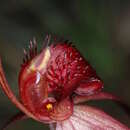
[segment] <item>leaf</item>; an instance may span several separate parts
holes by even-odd
[[[122,124],[118,121],[114,119],[113,118],[102,111],[92,107],[80,105],[75,105],[74,110],[74,112],[72,116],[67,120],[60,122],[57,123],[56,130],[130,130],[129,128]]]

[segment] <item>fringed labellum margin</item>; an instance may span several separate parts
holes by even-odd
[[[2,88],[11,101],[24,113],[29,117],[41,122],[50,124],[51,128],[56,125],[51,125],[53,123],[57,124],[56,126],[56,130],[69,130],[74,126],[73,130],[78,130],[78,126],[76,126],[71,125],[73,117],[75,121],[75,116],[78,108],[78,113],[80,113],[80,107],[82,112],[90,114],[96,111],[88,107],[82,106],[76,106],[75,104],[86,101],[94,99],[110,99],[119,101],[118,99],[110,95],[105,93],[100,93],[103,87],[103,83],[99,77],[97,76],[96,72],[75,47],[67,41],[51,41],[50,34],[45,38],[44,45],[45,47],[38,54],[37,49],[36,40],[30,41],[29,52],[24,49],[25,58],[24,56],[23,62],[19,76],[19,91],[22,103],[15,97],[9,86],[5,77],[3,69],[0,63],[0,83]],[[96,114],[90,117],[86,117],[84,122],[81,128],[95,129],[97,127],[102,129],[106,128],[103,124],[99,127],[99,121],[95,126],[93,123],[95,117],[99,113]],[[105,120],[110,120],[109,126],[115,123],[119,124],[110,118]],[[101,119],[104,114],[104,118],[107,118],[104,113],[103,113],[99,112],[102,116],[98,117],[97,116],[97,120]],[[80,122],[84,121],[81,116],[77,115],[77,119],[81,120]],[[110,127],[114,129],[119,127],[114,127]],[[89,118],[90,122],[86,122]],[[89,108],[90,112],[86,110]],[[22,119],[22,117],[19,118]]]

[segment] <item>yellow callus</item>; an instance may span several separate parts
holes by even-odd
[[[46,105],[46,107],[48,111],[52,110],[53,106],[50,102],[49,104]]]

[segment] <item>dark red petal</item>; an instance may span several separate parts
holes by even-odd
[[[7,122],[6,123],[1,130],[4,130],[8,128],[11,124],[15,124],[15,122],[22,120],[24,120],[30,117],[27,117],[24,113],[20,112],[15,115]]]
[[[67,120],[60,122],[57,123],[57,125],[56,130],[129,130],[129,128],[122,124],[118,121],[114,119],[113,118],[102,111],[94,108],[92,107],[80,105],[78,106],[74,106],[74,111],[72,116]]]
[[[94,100],[102,100],[106,99],[118,101],[122,101],[118,98],[120,97],[118,97],[106,92],[99,92],[99,93],[87,96],[81,96],[77,95],[73,98],[74,104],[82,103],[87,101]]]
[[[100,92],[98,93],[93,95],[85,96],[81,96],[77,95],[73,98],[74,104],[77,104],[92,100],[107,100],[105,99],[110,100],[111,100],[115,102],[126,111],[127,114],[130,115],[130,107],[122,101],[119,97],[115,96],[112,94],[105,92]]]
[[[71,100],[67,98],[63,100],[54,106],[54,108],[52,112],[50,112],[50,117],[52,120],[59,121],[66,120],[67,119],[72,115],[73,111],[73,104]]]
[[[24,113],[28,116],[36,120],[38,119],[22,105],[24,104],[19,103],[21,102],[17,100],[16,96],[15,96],[10,88],[10,86],[9,86],[7,81],[5,77],[5,76],[1,62],[1,58],[0,60],[0,85],[3,90],[8,97],[12,102],[13,103]]]

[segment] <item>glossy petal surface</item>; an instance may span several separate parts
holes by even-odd
[[[57,125],[56,130],[129,130],[126,126],[117,121],[100,110],[96,109],[92,107],[86,106],[75,106],[74,108],[74,112],[73,114],[69,119],[62,122],[58,122]]]

